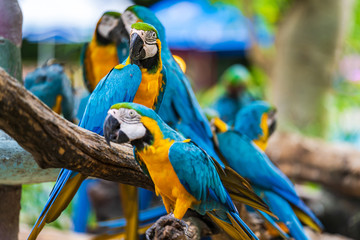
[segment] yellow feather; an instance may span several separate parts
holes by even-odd
[[[137,152],[137,155],[142,162],[144,162],[154,183],[156,192],[162,196],[167,211],[169,212],[170,207],[174,207],[174,214],[175,218],[181,219],[188,208],[197,203],[197,201],[184,187],[181,183],[168,157],[169,150],[175,140],[165,139],[156,121],[147,117],[142,117],[141,121],[148,130],[150,131],[154,138],[152,145],[144,148],[143,150]]]
[[[58,114],[62,113],[61,112],[61,107],[62,97],[61,95],[57,95],[56,100],[56,102],[53,108],[51,109]]]
[[[265,151],[265,150],[267,146],[269,135],[269,131],[267,121],[268,117],[267,113],[264,113],[262,116],[260,126],[264,134],[257,139],[253,141],[261,150]]]
[[[242,239],[247,240],[251,240],[254,238],[250,238],[237,223],[232,221],[232,223],[235,225],[232,225],[214,216],[210,213],[207,213],[207,217],[208,215],[212,220],[214,222],[222,229],[231,237],[234,239]],[[230,219],[233,220],[231,216],[230,215]]]
[[[294,206],[292,206],[293,210],[300,221],[314,230],[318,232],[322,232],[321,228],[307,215],[302,211],[296,207]]]

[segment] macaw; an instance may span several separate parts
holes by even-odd
[[[139,103],[158,111],[163,98],[166,82],[166,71],[162,63],[160,55],[161,51],[161,42],[158,36],[157,30],[151,25],[143,23],[137,23],[132,25],[130,37],[130,47],[129,56],[125,65],[120,64],[114,67],[98,84],[89,99],[84,115],[79,124],[79,126],[103,136],[103,123],[109,109],[113,104],[123,101]],[[33,240],[37,237],[44,225],[57,219],[61,213],[68,205],[77,191],[81,184],[87,177],[80,173],[62,168],[48,201],[33,228],[28,238],[29,240]]]
[[[249,86],[252,80],[251,74],[249,72],[243,65],[239,64],[234,64],[227,69],[222,75],[219,82],[215,87],[219,95],[215,101],[212,106],[219,114],[221,119],[225,122],[231,125],[234,122],[236,114],[240,109],[255,100],[249,90]],[[208,90],[214,99],[213,90]]]
[[[54,111],[59,114],[63,114],[64,118],[70,121],[75,121],[74,110],[74,97],[72,87],[70,81],[66,75],[63,66],[54,62],[53,60],[50,60],[42,66],[36,69],[32,72],[27,75],[24,82],[25,88],[31,92],[36,96],[49,107]]]
[[[161,105],[159,113],[162,119],[169,125],[180,132],[186,137],[191,139],[202,148],[211,156],[215,158],[222,166],[224,166],[216,152],[212,140],[212,132],[209,123],[203,113],[192,89],[189,81],[180,66],[175,60],[171,53],[166,41],[165,32],[164,27],[152,11],[147,8],[142,6],[135,5],[126,9],[125,11],[121,16],[126,29],[129,31],[131,24],[138,22],[144,22],[152,25],[158,30],[160,39],[162,43],[162,49],[161,56],[163,63],[166,67],[167,71],[167,86],[165,91],[163,104]]]
[[[104,125],[104,136],[110,146],[110,141],[118,143],[125,143],[129,142],[134,148],[134,154],[136,159],[145,172],[154,182],[156,194],[161,196],[167,213],[172,213],[175,218],[181,220],[189,208],[194,210],[202,215],[206,214],[234,239],[257,239],[256,235],[247,226],[239,216],[238,212],[227,191],[221,181],[218,171],[223,171],[208,154],[189,139],[184,138],[181,134],[175,131],[171,128],[152,110],[144,106],[134,103],[118,103],[111,107],[106,118]]]
[[[85,44],[82,50],[81,59],[83,70],[83,79],[90,93],[94,90],[99,81],[115,66],[125,61],[129,54],[129,35],[126,31],[120,16],[121,14],[117,12],[109,11],[104,13],[97,23],[93,36],[90,42]]]
[[[129,54],[129,35],[126,31],[120,17],[120,13],[112,11],[108,11],[103,14],[97,23],[93,36],[90,42],[84,44],[80,58],[82,67],[84,83],[88,91],[83,93],[79,101],[79,106],[77,112],[77,118],[81,119],[85,109],[89,97],[89,93],[92,93],[98,83],[112,68],[125,60]]]
[[[235,124],[233,129],[228,128],[226,131],[219,131],[217,134],[217,139],[220,151],[226,159],[228,164],[238,173],[249,181],[255,191],[269,206],[271,211],[278,217],[280,222],[285,223],[292,237],[298,240],[309,239],[304,232],[301,222],[307,225],[316,231],[321,231],[322,224],[298,196],[292,183],[270,160],[264,152],[266,147],[268,138],[275,129],[274,110],[268,103],[261,101],[257,101],[240,110],[236,117]]]

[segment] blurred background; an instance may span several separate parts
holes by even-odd
[[[64,64],[65,71],[70,80],[75,98],[75,108],[79,106],[81,97],[85,90],[80,63],[80,55],[83,44],[90,41],[98,20],[105,11],[111,10],[122,12],[130,5],[138,4],[150,7],[165,26],[168,43],[173,53],[181,57],[186,63],[186,71],[202,107],[210,107],[221,93],[219,81],[225,70],[234,64],[242,64],[248,72],[250,79],[247,84],[248,91],[256,98],[268,100],[278,108],[279,129],[319,138],[332,142],[348,142],[360,149],[360,0],[321,1],[311,0],[196,0],[192,1],[180,0],[133,0],[75,0],[19,0],[23,16],[23,39],[21,51],[23,68],[23,79],[30,72],[53,57]],[[316,213],[324,214],[320,217],[326,227],[326,231],[336,233],[356,239],[360,239],[360,207],[358,198],[326,191],[316,184],[304,183],[298,189],[315,203],[311,205]],[[21,217],[21,223],[30,227],[34,224],[47,199],[53,183],[23,185]],[[71,206],[52,226],[59,229],[72,229]],[[321,198],[327,202],[318,207],[319,195],[326,196]],[[95,226],[95,217],[92,215],[89,227]],[[335,203],[342,204],[347,207],[334,207]],[[325,208],[329,205],[334,206],[329,211]],[[339,227],[339,218],[344,223]]]

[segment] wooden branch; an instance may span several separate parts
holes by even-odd
[[[348,144],[343,144],[327,143],[323,141],[315,139],[302,137],[298,135],[286,133],[278,133],[271,137],[267,153],[271,159],[275,162],[286,175],[293,179],[308,181],[319,183],[336,191],[354,197],[360,197],[360,151]]]
[[[145,188],[149,189],[153,189],[153,184],[151,180],[143,174],[133,157],[132,149],[130,145],[122,145],[112,144],[111,149],[106,143],[103,137],[81,128],[65,120],[55,113],[22,86],[13,78],[8,75],[3,69],[0,69],[0,128],[16,140],[20,146],[32,154],[36,162],[43,168],[65,168],[77,171],[87,175]]]

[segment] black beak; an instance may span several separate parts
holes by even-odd
[[[276,118],[276,109],[273,109],[268,112],[268,123],[269,123],[268,127],[269,131],[269,137],[273,134],[276,128],[277,123]]]
[[[112,142],[121,143],[129,142],[129,138],[127,136],[124,132],[120,130],[120,124],[118,120],[110,114],[108,114],[105,120],[103,128],[104,130],[104,135],[105,139],[109,146],[111,146],[110,144],[111,140]]]
[[[109,38],[114,42],[118,44],[122,42],[129,41],[129,33],[128,33],[122,20],[120,16],[118,23],[116,27],[112,30],[111,30],[109,34]]]
[[[130,38],[130,45],[129,49],[130,51],[130,59],[133,61],[137,61],[144,58],[146,54],[146,53],[143,47],[144,43],[144,42],[141,38],[137,33],[133,33]]]

